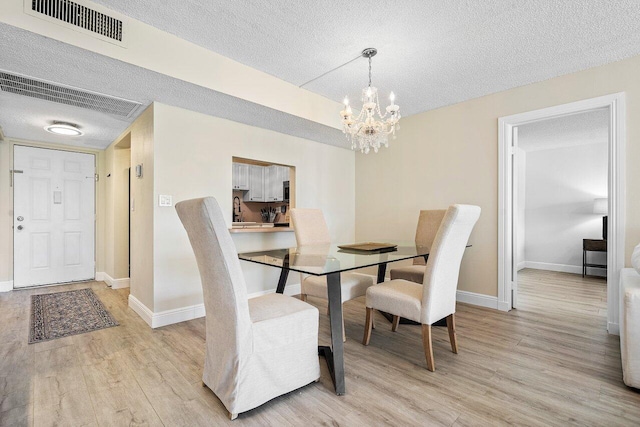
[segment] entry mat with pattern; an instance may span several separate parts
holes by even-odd
[[[29,344],[36,343],[97,330],[117,326],[117,322],[107,310],[91,288],[38,295],[31,295],[31,316],[30,321]]]

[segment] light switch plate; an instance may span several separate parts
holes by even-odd
[[[159,195],[159,206],[164,207],[168,207],[172,206],[172,196],[170,195]]]

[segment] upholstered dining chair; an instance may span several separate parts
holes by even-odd
[[[434,240],[431,252],[428,259],[422,285],[402,279],[396,279],[368,288],[366,295],[366,317],[363,344],[367,346],[370,342],[374,309],[393,314],[392,330],[396,330],[399,318],[403,317],[422,324],[422,337],[428,371],[435,371],[431,331],[431,325],[445,317],[453,354],[458,352],[457,340],[455,328],[456,294],[460,265],[471,232],[480,215],[481,210],[478,206],[464,205],[452,205],[447,210]]]
[[[421,210],[419,216],[415,238],[416,245],[425,246],[431,248],[436,235],[446,211],[444,208],[439,210]],[[390,270],[390,276],[391,280],[398,279],[402,279],[422,284],[426,267],[426,262],[424,258],[420,257],[413,259],[413,265],[402,267],[394,268]]]
[[[318,209],[305,209],[295,208],[290,212],[296,239],[298,246],[319,245],[329,245],[331,242],[329,232],[322,210]],[[342,303],[361,296],[365,295],[367,288],[374,284],[373,277],[367,275],[355,273],[342,273],[340,278],[341,284],[341,293]],[[327,299],[327,284],[325,276],[312,276],[301,274],[301,300],[306,301],[307,296],[311,295],[318,298]],[[346,341],[343,316],[343,341]]]
[[[176,204],[176,210],[186,230],[197,261],[202,283],[206,316],[206,353],[202,383],[213,391],[227,409],[232,420],[239,414],[259,406],[276,397],[318,380],[320,376],[318,352],[318,334],[319,314],[317,308],[295,298],[274,293],[248,300],[245,281],[236,250],[217,201],[212,197],[183,201]]]

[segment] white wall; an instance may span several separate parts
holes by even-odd
[[[526,169],[526,178],[525,249],[527,266],[579,273],[582,267],[582,238],[602,239],[602,215],[593,214],[593,202],[595,198],[607,197],[607,141],[601,143],[527,152]],[[589,261],[606,264],[606,254],[589,253]],[[589,273],[596,273],[595,269],[589,269]]]
[[[157,207],[158,194],[172,195],[174,204],[182,200],[206,196],[216,196],[224,212],[228,212],[227,221],[231,226],[232,215],[232,156],[296,166],[296,207],[316,207],[324,210],[333,240],[353,241],[355,226],[355,154],[351,151],[165,105],[156,103],[154,109],[154,301],[153,312],[159,312],[202,304],[202,290],[195,259],[186,234],[173,207]],[[295,246],[295,234],[283,232],[266,234],[234,234],[233,238],[238,251]],[[279,274],[278,269],[242,262],[249,294],[275,288]],[[289,283],[299,282],[298,274],[290,274]]]
[[[114,144],[105,151],[105,174],[103,178],[105,183],[105,202],[108,206],[106,210],[106,227],[105,232],[108,237],[105,242],[105,261],[104,272],[112,279],[129,279],[129,193],[128,189],[129,181],[129,169],[131,161],[131,148],[117,148]],[[132,132],[128,132],[124,138],[130,141]]]
[[[636,166],[640,160],[640,87],[640,55],[625,60],[490,95],[453,105],[403,118],[397,139],[379,154],[356,155],[356,240],[393,238],[411,240],[414,236],[418,210],[443,207],[453,203],[472,203],[482,207],[482,214],[471,236],[473,247],[466,251],[462,264],[458,289],[494,297],[497,296],[498,270],[498,118],[524,112],[620,92],[626,92],[627,127],[626,156],[626,194],[625,258],[628,266],[633,248],[640,240],[640,169]]]
[[[112,177],[102,179],[107,188],[105,199],[107,224],[104,249],[107,254],[104,272],[114,279],[126,279],[128,271],[128,244],[131,250],[130,269],[130,296],[152,311],[154,302],[153,287],[153,219],[154,200],[153,195],[154,157],[154,107],[152,103],[105,151],[105,170]],[[132,211],[130,212],[131,240],[128,241],[128,229],[129,215],[126,196],[127,173],[125,169],[130,165],[134,167],[139,164],[144,164],[142,178],[131,177],[131,193]],[[130,148],[122,149],[123,145]]]

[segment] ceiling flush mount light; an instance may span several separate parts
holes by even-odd
[[[395,131],[400,128],[398,124],[400,117],[399,106],[395,104],[395,96],[392,91],[389,98],[391,103],[386,108],[386,112],[382,115],[379,104],[377,88],[371,86],[371,67],[372,57],[377,54],[376,48],[368,48],[362,51],[362,57],[368,58],[369,66],[369,84],[362,92],[362,108],[358,116],[354,117],[347,97],[344,101],[345,107],[340,113],[343,124],[343,132],[351,143],[351,149],[357,149],[366,154],[372,149],[376,154],[382,145],[388,148],[389,135],[395,136]]]
[[[80,130],[78,125],[70,123],[64,122],[57,122],[57,121],[52,124],[44,127],[45,131],[59,135],[70,136],[80,136],[84,133]]]

